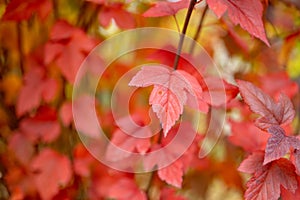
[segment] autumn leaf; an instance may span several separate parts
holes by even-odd
[[[45,56],[44,61],[46,65],[50,64],[51,62],[55,62],[58,66],[64,76],[70,83],[74,83],[77,72],[80,66],[85,58],[95,45],[95,41],[90,38],[80,29],[72,26],[64,21],[57,21],[52,28],[50,35],[50,39],[45,46]]]
[[[166,137],[166,135],[171,128],[179,118],[183,111],[183,103],[179,101],[175,95],[168,89],[158,85],[159,86],[154,86],[149,99],[149,104],[153,106],[152,107],[153,110],[157,115],[159,119],[162,123],[162,126],[164,130],[164,134]]]
[[[163,188],[160,194],[160,199],[163,200],[185,200],[187,199],[183,197],[178,194],[176,194],[176,190],[172,188]]]
[[[3,16],[2,15],[2,20],[9,20],[18,21],[27,20],[35,13],[37,13],[40,18],[43,19],[47,17],[50,13],[52,9],[52,2],[49,0],[31,0],[27,1],[17,0],[13,0],[11,1],[10,1],[7,7]]]
[[[95,100],[92,96],[87,95],[83,95],[78,98],[74,99],[73,98],[72,107],[73,105],[72,110],[75,123],[77,131],[86,136],[90,137],[95,138],[99,137],[99,132],[97,124],[98,124],[98,118],[94,116],[92,112],[85,112],[88,110],[94,110]],[[75,116],[74,112],[75,113],[77,114]]]
[[[134,136],[137,136],[147,134],[147,135],[151,136],[151,131],[147,129],[137,128],[132,132],[128,133],[124,133],[121,129],[117,129],[113,134],[111,141],[108,146],[105,155],[107,160],[112,161],[112,162],[121,160],[129,156],[134,152],[137,152],[141,154],[145,154],[150,147],[151,144],[149,138],[138,138]],[[148,133],[145,133],[145,131],[148,131]],[[129,134],[134,134],[132,135],[127,135]]]
[[[109,188],[109,193],[108,197],[115,199],[122,200],[130,200],[128,199],[135,200],[146,200],[147,198],[145,192],[139,189],[135,183],[134,180],[127,178],[123,178],[119,180]]]
[[[60,116],[60,118],[64,126],[69,126],[71,123],[73,119],[72,106],[71,102],[65,102],[61,107],[59,112]]]
[[[294,148],[299,150],[300,148],[300,140],[295,137],[291,136],[287,136],[285,135],[285,131],[279,126],[271,126],[268,130],[269,133],[271,133],[271,137],[268,140],[267,145],[265,151],[264,165],[274,160],[276,160],[284,156],[288,153],[290,149]]]
[[[263,165],[264,155],[265,154],[261,151],[256,151],[258,152],[255,152],[249,156],[244,160],[243,161],[240,165],[238,169],[240,171],[246,173],[252,174],[260,170],[261,170],[261,166]]]
[[[294,193],[297,188],[297,177],[295,173],[295,168],[293,164],[287,159],[281,158],[268,164],[263,166],[263,162],[264,154],[260,152],[253,154],[243,161],[239,167],[239,171],[247,173],[254,173],[253,177],[247,182],[247,189],[244,196],[246,200],[266,200],[264,199],[273,200],[277,200],[280,196],[280,190],[281,186],[286,189],[293,193]]]
[[[264,130],[268,129],[271,125],[284,125],[289,124],[293,120],[295,115],[295,111],[292,103],[288,97],[282,94],[279,98],[278,102],[276,104],[270,96],[266,94],[260,89],[255,86],[249,82],[238,80],[239,89],[242,96],[245,102],[250,108],[253,112],[258,114],[262,116],[256,120],[256,125],[260,128]]]
[[[298,186],[297,190],[294,192],[292,192],[284,188],[281,188],[281,198],[284,200],[293,200],[300,199],[300,186],[299,188],[300,182],[300,177],[298,176],[297,178]]]
[[[183,179],[182,178],[184,172],[183,169],[183,164],[181,160],[177,160],[170,165],[164,168],[158,170],[158,175],[160,179],[167,182],[167,183],[179,188],[181,188]]]
[[[65,187],[71,179],[72,174],[70,160],[65,156],[58,153],[53,150],[45,148],[32,160],[31,167],[34,174],[34,180],[38,191],[40,195],[43,200],[49,200],[56,195],[61,187]]]
[[[210,105],[218,107],[219,106],[224,105],[229,102],[236,97],[239,91],[237,87],[233,85],[228,83],[220,78],[214,77],[210,76],[212,77],[207,77],[203,79],[204,84],[201,84],[201,85],[203,89],[203,101],[207,102]]]
[[[291,98],[297,94],[299,88],[297,83],[292,80],[286,72],[279,72],[277,73],[267,74],[259,77],[260,86],[262,90],[276,99],[278,99],[282,93]]]
[[[101,25],[102,25],[105,27],[109,26],[112,20],[113,20],[116,22],[117,26],[123,29],[128,29],[135,28],[136,24],[135,20],[132,14],[124,9],[124,5],[120,3],[115,3],[111,4],[103,6],[98,15],[98,19]]]
[[[173,70],[169,68],[158,66],[144,66],[132,79],[129,84],[129,86],[144,87],[155,85],[151,93],[149,102],[152,106],[153,111],[156,113],[162,125],[164,132],[165,137],[171,128],[179,118],[183,111],[183,105],[186,104],[188,96],[189,94],[189,99],[192,95],[194,98],[194,104],[196,98],[198,99],[202,92],[202,88],[194,77],[183,71],[179,70]]]
[[[45,69],[41,68],[36,67],[38,68],[33,68],[31,69],[25,74],[24,79],[24,85],[21,87],[19,97],[18,95],[17,106],[16,110],[18,116],[21,116],[35,108],[37,108],[40,104],[43,99],[45,102],[49,102],[54,99],[58,88],[57,83],[54,79],[45,77]]]
[[[19,161],[24,164],[28,164],[32,157],[34,153],[34,148],[32,142],[23,134],[18,132],[13,134],[9,140],[9,148],[12,150]]]
[[[175,2],[167,1],[159,1],[157,2],[149,9],[142,15],[145,17],[159,17],[175,15],[178,11],[184,8],[187,8],[189,4],[189,0],[180,0]]]
[[[268,138],[269,138],[269,134],[263,131],[256,127],[253,123],[249,122],[238,122],[230,121],[232,132],[228,139],[231,143],[237,146],[242,147],[245,151],[249,152],[253,152],[259,150],[264,150],[266,146]]]
[[[27,137],[27,138],[33,142],[37,142],[41,140],[45,142],[51,142],[55,140],[59,135],[61,130],[60,126],[57,120],[57,114],[55,110],[51,108],[47,107],[40,107],[37,112],[35,116],[31,117],[25,118],[20,122],[20,129]]]
[[[184,172],[188,169],[193,161],[193,157],[197,154],[199,149],[197,148],[198,144],[200,138],[195,137],[188,149],[182,144],[182,140],[187,138],[183,138],[181,140],[173,141],[175,136],[178,136],[179,129],[187,133],[191,134],[195,134],[195,132],[190,124],[191,123],[184,122],[180,124],[173,127],[165,138],[164,136],[161,140],[161,144],[152,145],[150,152],[159,150],[162,152],[158,156],[154,157],[151,153],[147,155],[144,161],[144,166],[145,170],[152,170],[157,167],[158,169],[158,175],[160,179],[165,181],[169,184],[178,188],[181,188],[182,186]],[[181,155],[177,160],[174,160],[174,156],[179,156],[177,155]],[[166,167],[165,163],[169,163]],[[181,154],[184,152],[182,156]],[[169,144],[172,143],[172,145]]]
[[[207,4],[208,4],[211,10],[213,10],[216,15],[221,18],[227,10],[229,17],[234,24],[240,24],[241,27],[247,31],[252,35],[262,40],[265,44],[270,45],[267,39],[262,19],[263,12],[263,8],[262,4],[260,0],[244,0],[240,1],[226,0],[207,0]]]

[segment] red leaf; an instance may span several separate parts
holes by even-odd
[[[160,194],[160,200],[185,200],[187,199],[183,197],[176,194],[176,191],[172,188],[163,188]]]
[[[95,101],[93,97],[86,95],[82,96],[78,98],[73,100],[73,113],[77,113],[76,115],[72,115],[74,116],[74,120],[76,127],[77,131],[89,137],[96,138],[98,138],[99,134],[98,125],[97,127],[98,122],[98,120],[97,116],[94,116],[92,112],[87,112],[85,111],[94,109]]]
[[[193,160],[199,151],[198,144],[200,138],[198,137],[194,138],[193,142],[187,150],[185,144],[184,140],[187,138],[185,136],[181,139],[174,141],[174,137],[178,136],[179,127],[183,131],[189,134],[195,134],[195,132],[190,124],[191,123],[183,122],[175,126],[171,129],[167,136],[161,139],[161,144],[157,144],[152,147],[151,150],[152,151],[160,150],[161,152],[157,157],[152,154],[147,155],[143,163],[146,170],[151,170],[155,167],[159,168],[158,172],[159,178],[176,187],[181,188],[184,172],[190,167]],[[173,159],[179,156],[177,155],[181,155],[177,160]],[[165,160],[167,162],[161,162]],[[184,153],[182,156],[183,151]]]
[[[206,77],[203,81],[205,82],[205,86],[202,86],[203,90],[203,100],[213,106],[219,106],[224,105],[230,101],[231,100],[235,98],[239,91],[237,87],[228,83],[225,81],[221,79],[213,77]]]
[[[185,72],[181,70],[173,70],[169,68],[158,66],[145,66],[133,77],[128,86],[145,87],[152,85],[155,85],[151,94],[149,103],[152,104],[152,109],[156,113],[162,124],[165,136],[173,125],[179,117],[183,110],[183,105],[187,103],[188,94],[190,99],[191,95],[198,100],[201,94],[202,90],[196,79],[192,76]]]
[[[283,71],[284,72],[274,73],[269,73],[261,77],[259,77],[260,85],[263,91],[267,92],[269,94],[277,99],[278,99],[281,94],[282,93],[283,93],[289,97],[290,98],[291,98],[298,93],[298,84],[290,79],[290,78],[287,73]]]
[[[287,136],[285,135],[285,131],[279,126],[271,126],[268,130],[272,135],[268,140],[268,142],[265,151],[264,165],[274,160],[276,160],[284,156],[288,153],[291,148],[298,149],[300,149],[300,140],[299,140],[295,137],[291,136]]]
[[[108,6],[107,5],[103,7],[100,11],[98,15],[98,19],[101,25],[102,25],[105,27],[106,27],[110,24],[112,19],[113,19],[120,28],[125,29],[135,28],[136,25],[135,20],[132,14],[125,10],[123,4],[117,3],[115,3]]]
[[[33,117],[26,118],[21,121],[20,126],[21,131],[28,137],[31,141],[36,142],[40,139],[45,142],[49,142],[53,141],[59,136],[60,132],[60,126],[57,120],[57,116],[56,111],[52,109],[47,107],[41,107],[38,111],[36,115]]]
[[[16,107],[18,117],[19,116],[21,116],[27,112],[32,110],[33,109],[38,107],[41,102],[41,100],[46,100],[44,101],[49,102],[54,99],[55,96],[58,88],[57,86],[57,82],[53,79],[49,79],[44,77],[45,73],[43,69],[41,68],[32,68],[30,71],[25,74],[24,79],[24,84],[21,89],[18,99]]]
[[[261,115],[261,117],[256,120],[256,125],[260,128],[265,130],[269,128],[270,126],[275,125],[284,125],[290,123],[293,119],[295,115],[295,111],[293,107],[292,103],[288,97],[282,94],[276,104],[273,99],[268,95],[258,88],[249,82],[238,80],[238,83],[241,95],[246,103],[254,113]]]
[[[151,144],[149,138],[138,138],[134,137],[134,135],[138,136],[142,134],[142,135],[147,134],[150,136],[152,131],[148,130],[136,128],[133,132],[130,132],[130,134],[135,134],[131,136],[119,129],[114,132],[111,141],[107,147],[106,156],[107,159],[112,162],[121,160],[131,155],[132,152],[136,152],[134,151],[135,149],[138,153],[145,154],[150,147]],[[145,133],[145,131],[150,131],[147,133]]]
[[[291,192],[288,190],[282,187],[281,190],[281,198],[284,200],[295,200],[300,199],[300,186],[299,188],[300,182],[300,178],[298,175],[297,179],[298,183],[298,187],[296,191],[294,192],[296,193]]]
[[[147,200],[146,194],[138,188],[133,179],[125,178],[123,178],[121,179],[110,187],[108,193],[109,191],[109,198],[117,199],[120,200]]]
[[[45,49],[45,63],[48,64],[53,61],[55,61],[62,73],[69,82],[73,83],[77,74],[77,71],[87,55],[92,49],[95,45],[95,42],[89,38],[87,36],[82,30],[74,27],[63,21],[58,21],[53,27],[51,31],[50,37],[50,41],[46,44]]]
[[[51,199],[58,193],[60,188],[66,186],[70,180],[72,175],[71,166],[69,159],[66,156],[58,154],[58,153],[50,149],[44,149],[32,162],[31,167],[34,173],[35,173],[34,178],[37,189],[42,199],[45,200]]]
[[[23,134],[19,133],[15,133],[9,140],[9,147],[15,154],[18,160],[22,162],[22,164],[28,164],[34,152],[34,149],[32,144]]]
[[[293,193],[297,190],[297,181],[295,172],[295,168],[291,162],[286,159],[281,159],[278,160],[271,163],[264,167],[255,174],[247,183],[247,189],[245,193],[245,200],[276,200],[280,197],[280,188],[281,186]]]
[[[179,160],[176,161],[170,165],[164,168],[158,170],[158,175],[160,179],[167,182],[167,183],[179,188],[181,188],[183,179],[182,178],[182,177],[184,173],[183,168],[183,163]]]
[[[90,167],[93,162],[95,159],[88,151],[84,145],[80,143],[75,147],[73,152],[74,160],[74,165],[73,163],[74,169],[74,173],[82,177],[86,177],[90,176]]]
[[[241,27],[247,31],[252,35],[260,39],[269,46],[269,43],[267,39],[262,19],[263,12],[263,8],[262,4],[260,0],[242,0],[238,1],[230,0],[207,0],[207,3],[209,6],[219,18],[227,11],[230,18],[234,24],[240,24]]]
[[[264,150],[267,143],[268,137],[269,139],[269,134],[261,130],[255,126],[250,122],[239,122],[241,123],[235,122],[230,122],[232,130],[232,132],[228,139],[232,143],[237,146],[238,146],[242,147],[245,151],[249,152],[253,152],[259,150]]]
[[[273,200],[277,200],[280,196],[280,187],[282,186],[286,189],[293,193],[297,188],[297,176],[295,173],[295,168],[293,164],[289,160],[281,158],[281,159],[272,162],[265,165],[263,165],[264,153],[262,152],[255,152],[243,161],[239,167],[239,171],[247,173],[254,174],[252,178],[248,181],[247,185],[247,189],[245,195],[245,200],[266,200],[264,199]]]
[[[52,9],[52,2],[49,0],[30,0],[26,1],[20,0],[13,0],[9,2],[9,3],[2,18],[2,20],[12,20],[17,21],[28,20],[34,13],[38,13],[39,17],[43,19],[49,15]]]
[[[145,17],[160,17],[174,15],[180,10],[188,7],[189,3],[189,1],[187,0],[181,0],[174,2],[166,1],[162,1],[156,2],[154,6],[147,10],[143,15]]]
[[[299,176],[300,174],[300,150],[295,149],[293,153],[292,152],[292,156],[294,156],[294,164],[296,168],[296,172]]]
[[[60,111],[60,117],[64,126],[69,126],[71,123],[73,119],[72,107],[72,103],[70,102],[66,102],[61,106]]]
[[[150,96],[149,100],[149,104],[152,105],[152,108],[162,123],[162,127],[164,131],[164,135],[166,136],[168,132],[175,123],[179,118],[183,111],[183,103],[178,100],[177,96],[176,96],[168,89],[163,87],[163,86],[156,85],[153,89]]]
[[[262,168],[264,157],[264,153],[261,151],[257,151],[259,152],[256,152],[247,157],[240,165],[238,169],[240,171],[246,173],[252,174],[261,170],[262,170]]]

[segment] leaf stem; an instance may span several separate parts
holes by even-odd
[[[176,14],[172,15],[175,21],[178,33],[179,31],[180,33],[180,29],[178,21],[176,15],[174,15]]]
[[[176,55],[174,62],[173,69],[175,70],[177,69],[180,56],[182,49],[183,44],[186,32],[189,22],[191,16],[195,5],[197,2],[197,0],[191,0],[189,6],[185,20],[181,35],[180,34],[180,38],[177,50]]]
[[[198,25],[197,30],[193,38],[193,41],[190,47],[189,53],[192,54],[193,54],[193,53],[196,43],[200,36],[202,30],[203,24],[206,14],[208,10],[208,5],[206,5],[203,11]]]

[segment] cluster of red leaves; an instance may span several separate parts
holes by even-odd
[[[149,186],[159,190],[154,194],[161,200],[182,200],[187,199],[177,194],[177,189],[184,187],[184,177],[191,168],[197,172],[204,170],[217,172],[228,186],[240,186],[240,178],[231,159],[214,165],[212,161],[198,161],[199,144],[203,139],[198,135],[188,149],[176,162],[153,173],[148,187],[142,187],[135,174],[118,172],[100,164],[77,139],[72,120],[72,105],[66,91],[74,82],[80,66],[86,56],[96,46],[97,41],[88,35],[87,31],[62,19],[48,20],[56,7],[58,2],[47,0],[31,0],[27,1],[11,0],[0,20],[20,23],[37,20],[51,26],[44,42],[38,46],[37,50],[22,56],[23,68],[22,84],[13,110],[17,124],[7,138],[7,155],[0,159],[7,171],[4,177],[12,199],[68,199],[79,198],[98,199],[109,198],[125,200],[131,199],[146,200],[149,196]],[[122,130],[129,129],[136,134],[152,135],[151,131],[143,128],[146,123],[145,113],[138,115],[136,120],[142,127],[136,128],[129,125],[128,118],[122,119],[118,122],[119,127],[115,127],[110,111],[100,118],[109,131],[112,143],[106,149],[106,157],[111,161],[122,161],[130,154],[119,153],[115,146],[127,151],[142,154],[162,149],[175,137],[180,125],[188,133],[195,132],[188,123],[176,124],[186,105],[208,114],[210,107],[222,106],[234,99],[239,91],[252,112],[260,115],[254,124],[248,119],[242,123],[231,121],[232,135],[228,138],[234,145],[242,147],[249,155],[240,165],[239,171],[252,174],[252,178],[247,182],[246,199],[298,199],[300,194],[299,184],[300,162],[300,144],[298,138],[290,134],[290,124],[296,115],[290,99],[298,89],[296,85],[288,81],[286,74],[276,74],[261,78],[263,90],[275,97],[276,101],[250,83],[238,80],[238,88],[221,79],[212,77],[201,77],[185,59],[179,59],[178,70],[157,66],[145,66],[134,77],[128,85],[142,87],[154,86],[150,95],[149,102],[161,123],[165,136],[161,138],[136,138],[128,135]],[[136,28],[140,18],[173,16],[180,10],[188,7],[190,0],[172,1],[159,1],[147,5],[147,10],[139,14],[130,12],[126,3],[104,0],[85,0],[96,10],[96,17],[100,26],[106,28],[114,21],[120,29]],[[239,24],[242,28],[268,45],[263,20],[263,3],[259,0],[245,0],[241,1],[223,0],[206,0],[208,5],[218,18],[224,17],[229,33],[239,40],[230,23]],[[176,55],[167,51],[160,50],[150,57],[167,66],[172,66]],[[157,158],[148,157],[143,164],[146,169],[152,169],[159,164],[154,162]],[[83,123],[78,126],[92,136],[95,132],[96,128]],[[167,151],[162,160],[173,156],[177,149]],[[284,87],[284,91],[288,96],[280,94],[274,83]],[[91,99],[83,98],[85,105],[89,106]],[[242,109],[244,117],[250,115],[250,111]],[[226,11],[230,20],[226,19]]]
[[[247,184],[247,189],[245,195],[245,199],[249,200],[256,199],[266,199],[277,200],[281,195],[284,199],[295,199],[299,198],[297,190],[298,190],[299,157],[298,153],[300,145],[300,140],[295,136],[288,136],[283,127],[289,126],[295,116],[295,111],[292,102],[285,94],[281,94],[276,102],[267,94],[249,82],[239,80],[238,83],[240,92],[244,101],[249,107],[252,112],[261,116],[255,122],[256,128],[249,124],[247,124],[248,129],[242,128],[247,131],[248,137],[243,136],[247,141],[244,143],[234,135],[229,139],[234,143],[243,147],[250,154],[240,165],[239,170],[253,175]],[[238,124],[233,123],[233,128],[241,129]],[[289,153],[289,159],[284,157]],[[289,195],[289,198],[284,197]],[[270,136],[265,133],[268,132]]]

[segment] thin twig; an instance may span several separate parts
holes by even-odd
[[[193,41],[190,47],[189,53],[192,55],[197,41],[199,38],[202,30],[203,24],[206,14],[208,10],[208,5],[206,5],[203,11],[198,25],[197,30],[193,38]]]
[[[176,55],[174,62],[173,69],[176,70],[178,66],[179,60],[181,53],[185,36],[186,32],[190,19],[191,16],[195,5],[197,2],[197,0],[191,0],[189,6],[187,14],[185,18],[185,20],[181,35],[180,34],[180,38],[177,50]]]
[[[174,15],[176,14],[172,15],[175,21],[177,29],[177,30],[180,34],[180,29],[178,21],[176,15]]]

